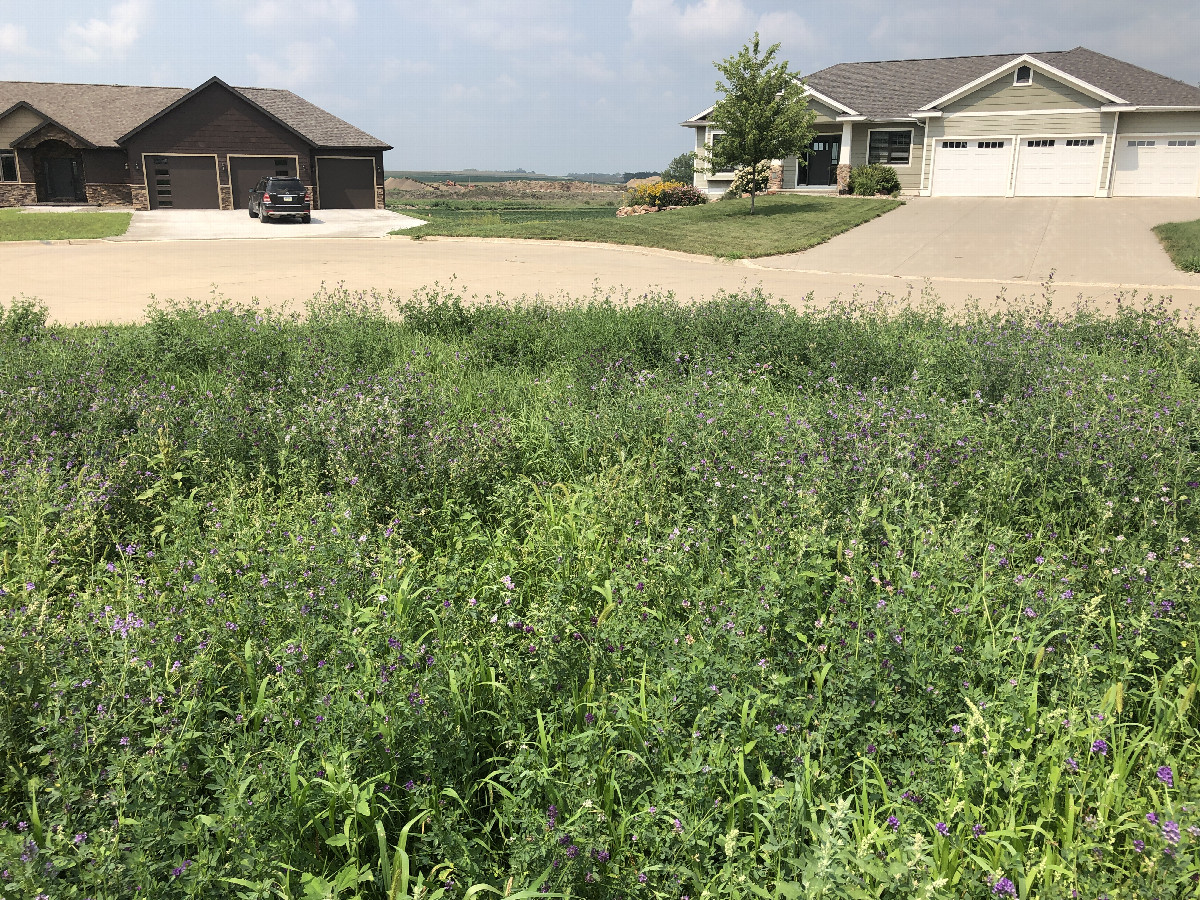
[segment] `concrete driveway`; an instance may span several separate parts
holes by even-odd
[[[1115,286],[1158,286],[1192,284],[1200,288],[1200,278],[1176,270],[1151,229],[1159,223],[1200,219],[1200,198],[909,198],[905,206],[841,235],[809,251],[757,260],[762,268],[916,278],[982,279],[1037,285],[1054,272],[1055,282]]]
[[[212,210],[168,210],[134,211],[129,229],[125,235],[110,239],[116,241],[161,241],[302,238],[361,238],[382,237],[396,229],[416,227],[424,221],[385,210],[356,210],[333,209],[313,211],[310,224],[290,220],[261,222],[256,218],[250,218],[245,210],[234,211]]]

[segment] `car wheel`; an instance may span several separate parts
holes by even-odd
[[[250,218],[257,218],[256,214],[253,208],[248,206],[248,214]]]
[[[269,220],[268,215],[264,212],[260,211],[259,219],[262,224],[267,224]]]
[[[300,220],[303,224],[307,224],[311,223],[311,214],[306,214],[301,216]]]

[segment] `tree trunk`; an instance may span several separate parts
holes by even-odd
[[[751,186],[750,197],[751,201],[750,208],[750,215],[754,215],[755,205],[755,192],[752,184]]]

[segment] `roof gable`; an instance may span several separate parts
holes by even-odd
[[[991,81],[1007,76],[1022,66],[1027,66],[1035,71],[1055,78],[1072,86],[1083,93],[1111,103],[1125,103],[1123,99],[1045,62],[1032,55],[1024,54],[1009,61],[941,97],[936,99],[921,107],[922,111],[931,110],[945,105],[976,90]]]
[[[1030,83],[1018,85],[1014,83],[1014,71],[1006,70],[1003,74],[940,106],[940,110],[947,115],[965,112],[1004,112],[1038,110],[1097,110],[1107,101],[1079,90],[1051,74],[1034,70]]]

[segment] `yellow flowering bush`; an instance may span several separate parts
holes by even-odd
[[[653,206],[660,208],[671,206],[689,206],[707,203],[707,196],[693,186],[678,182],[664,181],[660,183],[640,185],[627,191],[624,201],[624,206]]]

